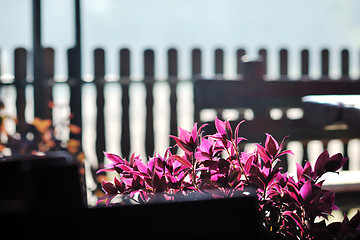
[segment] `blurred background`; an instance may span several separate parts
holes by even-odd
[[[313,1],[309,0],[297,1],[275,0],[270,2],[265,0],[252,1],[238,0],[226,0],[222,1],[210,0],[154,0],[150,1],[142,0],[127,1],[123,0],[83,0],[81,8],[82,20],[83,74],[92,74],[92,50],[97,47],[103,47],[107,52],[107,74],[118,74],[117,52],[120,48],[127,47],[134,51],[132,72],[136,77],[142,73],[140,54],[145,48],[153,48],[157,53],[156,75],[164,77],[166,66],[164,60],[167,48],[174,47],[179,50],[179,78],[190,78],[190,67],[188,60],[191,48],[198,47],[204,50],[204,75],[211,75],[212,66],[211,51],[221,46],[226,53],[225,76],[233,77],[235,73],[235,65],[232,54],[239,47],[246,48],[249,55],[256,55],[258,48],[266,48],[269,52],[269,75],[277,75],[277,62],[274,54],[281,48],[288,48],[290,52],[289,74],[296,77],[300,75],[298,64],[299,60],[298,53],[301,48],[308,48],[313,52],[319,52],[322,47],[337,51],[345,47],[354,53],[349,56],[354,59],[358,53],[360,38],[360,17],[358,13],[360,2],[355,0],[325,0]],[[59,77],[66,75],[66,50],[74,44],[74,2],[70,0],[44,0],[42,4],[42,18],[43,46],[52,47],[57,51],[55,75]],[[30,48],[32,44],[32,31],[31,0],[6,1],[0,0],[0,46],[2,53],[1,74],[12,74],[12,50],[16,47]],[[319,55],[311,54],[312,75],[319,76]],[[339,75],[338,57],[331,58],[331,74]],[[359,62],[351,61],[350,75],[358,75]]]

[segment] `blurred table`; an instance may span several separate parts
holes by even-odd
[[[343,125],[350,131],[360,136],[360,95],[309,95],[302,98],[304,113],[304,119],[314,126],[323,127],[336,124],[338,125]]]

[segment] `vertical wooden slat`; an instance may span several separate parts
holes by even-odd
[[[329,50],[327,49],[323,49],[321,52],[321,78],[324,79],[328,79],[329,75]]]
[[[216,49],[215,52],[215,57],[214,55],[215,63],[214,67],[215,69],[215,78],[223,78],[224,70],[224,51],[221,49]],[[222,114],[223,109],[216,109],[217,116],[219,119],[223,119]]]
[[[154,151],[154,144],[153,111],[154,98],[153,95],[153,88],[155,80],[154,78],[155,68],[155,62],[154,51],[150,49],[144,50],[144,81],[146,89],[146,117],[145,148],[147,156],[152,156]]]
[[[267,74],[267,50],[263,48],[259,50],[260,61],[261,60],[262,61],[264,70],[264,74]]]
[[[349,144],[349,140],[348,139],[341,141],[343,142],[344,152],[343,156],[346,158],[349,158],[348,151]],[[349,164],[350,158],[348,161],[347,160],[343,166],[343,170],[349,170]]]
[[[201,50],[196,48],[192,50],[191,57],[192,76],[192,79],[193,81],[200,77],[202,73],[202,63],[201,54]],[[200,120],[200,112],[197,106],[195,104],[194,109],[194,122],[199,122]],[[196,97],[195,95],[194,97]]]
[[[238,76],[239,76],[243,74],[243,61],[242,57],[245,56],[246,52],[245,49],[238,49],[236,52],[236,67],[237,65],[236,72]]]
[[[301,72],[302,78],[307,78],[309,74],[309,50],[305,49],[304,48],[301,52]]]
[[[176,92],[178,80],[178,59],[177,50],[172,48],[173,49],[169,49],[167,53],[168,57],[168,82],[170,86],[170,134],[174,136],[178,135],[177,134],[177,92]],[[171,137],[170,142],[170,146],[176,145],[175,144],[175,142]]]
[[[43,96],[44,97],[43,101],[46,103],[43,109],[42,117],[46,119],[52,119],[52,108],[49,107],[49,102],[50,104],[53,100],[53,95],[54,73],[54,69],[55,65],[54,58],[54,53],[55,55],[54,49],[50,48],[47,48],[43,49],[43,57],[44,61],[43,72],[44,73],[43,78],[43,87],[44,91]]]
[[[285,49],[281,49],[279,54],[280,60],[280,72],[281,78],[287,78],[288,72],[288,51]]]
[[[192,65],[192,77],[195,78],[199,76],[201,76],[202,72],[202,67],[201,54],[201,50],[199,49],[193,49],[192,52],[192,57],[191,61]]]
[[[32,28],[33,32],[33,47],[32,51],[33,59],[33,73],[34,81],[33,79],[34,93],[34,111],[35,117],[44,118],[43,114],[43,110],[46,106],[44,99],[44,92],[43,73],[44,75],[43,68],[44,61],[43,56],[42,40],[41,13],[41,0],[33,0],[32,12],[33,16]]]
[[[79,55],[77,48],[69,48],[67,54],[68,52],[68,82],[70,89],[70,109],[72,116],[70,123],[82,128],[82,90],[81,92],[82,87],[81,70],[79,69],[80,59],[78,59]],[[82,134],[74,134],[70,133],[70,138],[81,141],[82,139]]]
[[[221,49],[216,49],[215,52],[215,66],[214,64],[215,71],[215,75],[218,77],[223,77],[224,71],[224,51]]]
[[[16,107],[18,123],[17,128],[19,128],[17,130],[21,135],[23,130],[21,126],[23,126],[25,122],[25,110],[26,104],[25,89],[26,85],[27,65],[27,53],[26,49],[22,48],[17,48],[14,52],[14,83],[16,87],[16,91],[17,95],[16,100]]]
[[[102,166],[104,162],[104,158],[103,151],[105,151],[106,142],[105,139],[105,126],[104,107],[105,101],[104,97],[105,71],[105,53],[103,49],[98,48],[94,50],[94,80],[96,87],[97,93],[96,104],[97,108],[96,129],[96,153],[99,166]]]
[[[341,52],[341,77],[344,81],[345,80],[349,79],[349,51],[347,49],[343,49]]]
[[[131,70],[130,69],[130,49],[120,49],[120,82],[122,89],[122,97],[121,101],[122,109],[122,115],[121,130],[122,128],[121,135],[121,151],[123,157],[129,157],[130,153],[130,128],[129,111],[130,101],[129,94],[130,74]]]

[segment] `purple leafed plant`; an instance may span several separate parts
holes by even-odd
[[[239,129],[241,121],[233,132],[229,121],[222,121],[216,118],[215,125],[217,130],[216,134],[203,136],[202,132],[203,124],[199,129],[196,122],[190,132],[179,127],[179,136],[169,136],[175,140],[177,146],[183,151],[183,155],[175,155],[170,153],[170,147],[163,156],[157,154],[149,158],[146,164],[139,157],[134,154],[128,160],[114,154],[105,153],[106,157],[112,162],[97,172],[107,172],[114,171],[118,173],[113,182],[103,181],[102,185],[105,195],[99,198],[98,203],[103,202],[107,205],[120,204],[127,201],[116,202],[114,198],[118,196],[139,203],[146,203],[159,198],[167,200],[172,200],[179,195],[185,196],[191,192],[212,193],[216,190],[217,197],[224,196],[228,197],[238,191],[243,191],[250,187],[256,190],[259,204],[259,211],[262,218],[264,228],[276,239],[360,239],[360,211],[350,220],[345,216],[343,222],[337,222],[326,225],[325,221],[337,207],[335,203],[335,193],[321,188],[324,181],[320,178],[325,173],[338,171],[347,160],[340,153],[332,156],[325,150],[318,158],[314,167],[307,161],[304,167],[297,165],[297,178],[282,172],[279,166],[280,157],[286,154],[293,154],[292,150],[284,150],[284,138],[280,144],[269,134],[267,134],[264,146],[257,143],[254,152],[240,152],[238,146],[240,142],[247,139],[239,136]]]

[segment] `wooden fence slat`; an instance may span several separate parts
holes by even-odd
[[[216,49],[215,52],[215,60],[214,64],[215,74],[217,77],[223,77],[224,71],[224,53],[223,49]]]
[[[50,48],[44,48],[43,51],[43,57],[44,61],[43,72],[44,73],[42,81],[43,81],[43,91],[44,89],[43,98],[44,96],[43,102],[46,104],[43,104],[43,112],[41,116],[45,119],[51,119],[52,121],[52,108],[49,107],[49,103],[53,102],[53,88],[54,78],[55,60],[54,62],[55,56],[54,58],[55,53],[54,49]]]
[[[81,70],[79,66],[81,63],[79,56],[80,49],[74,47],[67,50],[68,64],[68,83],[70,87],[70,109],[72,116],[70,123],[76,125],[82,129],[82,91],[82,87]],[[70,138],[81,141],[82,139],[82,133],[78,134],[74,134],[70,133]]]
[[[178,75],[178,57],[177,50],[172,48],[168,50],[168,81],[170,88],[170,135],[172,135],[176,136],[177,134],[177,94],[176,89],[177,91]],[[171,138],[170,140],[170,144],[171,146],[175,145],[175,141]]]
[[[321,52],[321,73],[322,79],[328,79],[329,75],[329,50],[327,49],[323,49]]]
[[[280,74],[282,78],[287,78],[288,72],[288,51],[285,49],[281,49],[279,53],[280,59]]]
[[[200,76],[202,73],[202,67],[201,50],[197,48],[192,50],[191,59],[192,74],[193,78],[196,77]]]
[[[17,92],[16,101],[16,107],[18,123],[18,128],[17,130],[21,135],[23,130],[21,126],[25,123],[25,112],[26,104],[25,89],[26,85],[27,69],[27,50],[23,48],[17,48],[14,52],[14,83],[16,87],[16,94]]]
[[[301,52],[301,74],[303,78],[306,77],[308,77],[309,73],[309,50],[307,49],[303,49]]]
[[[264,71],[263,69],[264,74],[267,74],[267,50],[263,48],[259,50],[259,53],[260,59],[262,62],[263,67]]]
[[[155,66],[155,59],[154,52],[151,48],[144,51],[144,82],[146,89],[146,119],[145,142],[145,148],[147,156],[152,156],[154,152],[154,134],[153,113],[153,103],[154,105],[153,89],[155,78],[154,80]]]
[[[129,111],[130,101],[129,92],[130,74],[131,70],[130,69],[130,50],[125,48],[120,50],[119,54],[120,60],[120,82],[122,89],[122,97],[121,102],[122,110],[121,133],[121,152],[123,157],[129,157],[130,153],[130,128]]]
[[[94,50],[94,80],[96,87],[97,92],[96,103],[97,108],[96,127],[96,153],[99,165],[102,166],[104,162],[104,156],[102,152],[106,150],[105,129],[105,124],[104,109],[105,101],[104,97],[105,71],[105,50],[98,48]]]
[[[246,54],[246,53],[245,49],[238,49],[236,52],[236,63],[237,69],[236,67],[236,72],[238,76],[243,74],[243,59],[242,59]]]
[[[349,78],[349,51],[347,49],[343,49],[341,52],[341,78],[345,80]]]

